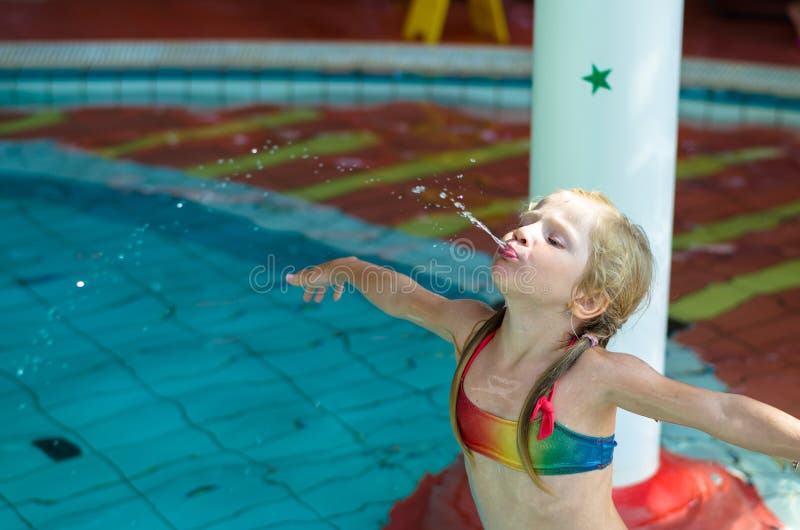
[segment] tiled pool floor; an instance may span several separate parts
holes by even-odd
[[[254,292],[247,275],[268,253],[277,256],[276,267],[303,266],[332,256],[333,250],[297,234],[270,231],[243,219],[209,211],[199,204],[171,197],[114,191],[98,185],[0,174],[2,237],[2,370],[0,374],[0,415],[4,427],[0,440],[1,528],[378,528],[395,500],[409,493],[425,470],[439,468],[456,454],[447,419],[447,390],[452,361],[448,344],[408,324],[387,318],[355,294],[334,306],[303,305],[298,294],[276,286],[268,292]],[[32,442],[49,439],[80,454],[49,456]],[[416,414],[396,417],[396,409],[413,409]]]

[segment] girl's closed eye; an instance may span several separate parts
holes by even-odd
[[[548,243],[558,248],[564,248],[564,246],[560,239],[558,237],[551,235],[550,234],[547,238]]]

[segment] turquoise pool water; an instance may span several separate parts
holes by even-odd
[[[356,293],[335,304],[303,304],[300,290],[288,291],[278,278],[289,266],[301,267],[342,255],[342,250],[305,236],[300,230],[324,214],[275,202],[258,204],[265,218],[285,219],[277,228],[194,201],[142,186],[137,190],[85,180],[105,172],[144,178],[160,170],[97,159],[37,142],[0,146],[4,169],[0,172],[0,303],[3,313],[0,376],[0,528],[150,528],[303,528],[381,528],[393,503],[411,492],[425,472],[441,469],[458,453],[447,419],[447,396],[452,364],[450,345],[415,326],[383,315]],[[404,270],[404,265],[367,252],[360,256]],[[257,290],[251,286],[250,272],[266,265]],[[297,231],[286,229],[294,217]]]

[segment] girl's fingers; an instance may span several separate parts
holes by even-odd
[[[314,300],[316,303],[320,303],[324,297],[325,293],[327,289],[326,287],[320,287],[322,288],[318,288]]]
[[[304,293],[303,300],[306,302],[310,302],[314,294],[314,288],[312,287],[306,287]]]
[[[344,289],[344,284],[338,284],[334,285],[333,297],[334,301],[338,301],[342,296]]]

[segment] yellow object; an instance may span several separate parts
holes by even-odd
[[[500,43],[505,44],[509,42],[509,35],[502,0],[469,0],[469,13],[473,26],[477,32],[494,38]]]
[[[449,0],[412,0],[406,18],[403,29],[403,37],[408,40],[419,38],[429,44],[434,44],[440,41],[449,6]],[[502,0],[469,0],[468,4],[470,19],[477,33],[491,36],[499,42],[504,44],[509,42],[509,35]]]

